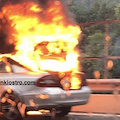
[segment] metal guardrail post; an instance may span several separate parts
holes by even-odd
[[[108,31],[109,27],[109,24],[107,24],[109,23],[105,24],[105,35],[104,48],[104,79],[107,79],[108,77],[108,72],[107,65],[108,59],[107,61],[108,53],[108,41],[109,43],[108,37],[108,33],[109,29]]]

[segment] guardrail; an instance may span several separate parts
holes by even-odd
[[[95,93],[116,93],[114,92],[119,93],[120,91],[120,79],[87,79],[88,85],[94,94]]]

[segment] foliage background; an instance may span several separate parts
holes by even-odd
[[[77,23],[79,24],[93,22],[109,20],[115,20],[120,19],[120,0],[68,0],[69,8],[69,9],[74,16]],[[104,50],[105,30],[105,25],[101,24],[102,25],[94,25],[81,27],[83,33],[81,41],[81,43],[79,46],[80,50],[82,51],[83,57],[104,57]],[[109,46],[108,50],[109,56],[120,56],[120,23],[113,23],[109,24],[109,31],[108,35],[110,36]],[[94,78],[94,71],[99,71],[100,73],[100,77],[103,78],[104,76],[104,60],[83,60],[85,61],[81,61],[82,66],[82,70],[86,73],[88,78]],[[120,60],[118,59],[113,61],[114,64],[111,70],[109,70],[109,73],[108,78],[120,78]]]

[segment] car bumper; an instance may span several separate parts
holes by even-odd
[[[59,88],[55,87],[57,88],[44,88],[40,90],[35,92],[36,91],[30,92],[32,93],[25,94],[22,96],[25,104],[26,104],[27,109],[30,110],[47,109],[55,107],[68,106],[83,105],[87,103],[89,99],[91,93],[91,89],[90,91],[89,87],[85,86],[83,87],[79,90],[74,90],[64,91],[63,89]]]

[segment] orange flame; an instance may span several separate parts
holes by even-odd
[[[38,111],[29,111],[28,110],[27,115],[39,115],[51,113],[50,112],[49,110],[44,110],[42,109]]]
[[[58,0],[48,1],[47,6],[48,7],[44,7],[33,2],[26,2],[19,4],[12,5],[12,4],[4,6],[2,9],[2,14],[10,21],[11,25],[11,29],[12,31],[14,27],[14,30],[12,34],[13,39],[9,39],[9,43],[13,43],[15,46],[15,54],[11,57],[20,63],[33,71],[36,71],[45,70],[62,72],[65,71],[75,71],[79,72],[80,70],[80,65],[78,59],[80,55],[79,51],[76,47],[79,42],[78,40],[81,34],[81,30],[78,25],[73,24],[73,22],[71,22],[71,18],[67,18],[69,17],[65,14],[62,3]],[[76,81],[78,81],[77,78]],[[79,81],[78,84],[80,84]]]
[[[56,0],[45,10],[39,6],[35,3],[31,2],[27,2],[23,4],[11,5],[6,6],[2,8],[2,11],[5,16],[7,16],[8,19],[12,21],[11,27],[12,25],[16,31],[16,33],[13,33],[14,37],[13,43],[15,43],[15,48],[17,52],[12,57],[25,66],[33,70],[33,71],[37,71],[41,69],[44,70],[59,71],[78,70],[79,68],[78,63],[79,63],[77,59],[79,55],[78,51],[75,51],[75,48],[78,43],[78,39],[81,32],[79,26],[70,24],[68,23],[67,22],[65,15],[62,9],[62,4],[57,0]],[[45,52],[47,57],[54,54],[56,56],[58,56],[65,59],[58,60],[52,59],[44,59],[45,54]],[[46,41],[46,45],[41,45],[38,44],[42,44],[42,42],[45,44]],[[43,47],[45,46],[46,48]]]

